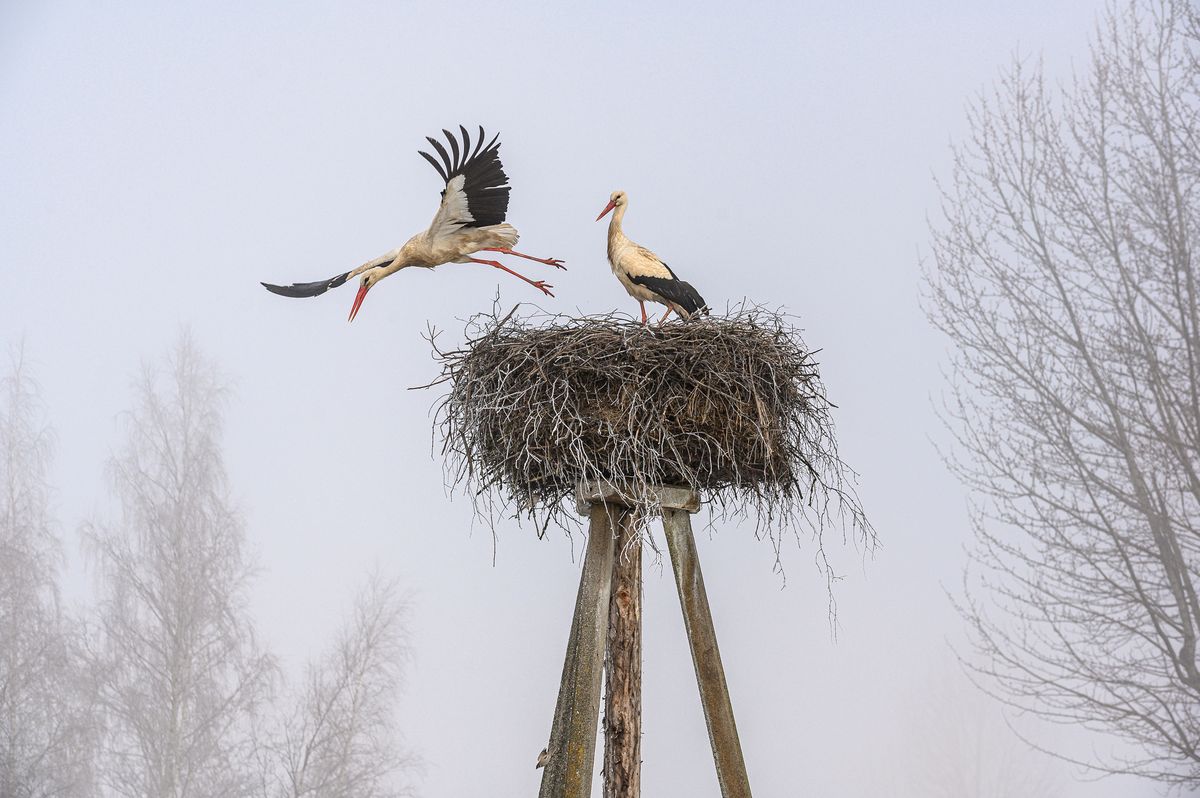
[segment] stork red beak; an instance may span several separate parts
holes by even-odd
[[[598,221],[615,208],[615,202],[610,201],[596,219]]]
[[[359,289],[351,309],[348,319],[349,322],[352,322],[356,316],[370,288],[368,284],[362,284]]]

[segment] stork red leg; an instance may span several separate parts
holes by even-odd
[[[478,259],[470,257],[467,259],[471,262],[490,266],[502,270],[519,278],[540,290],[545,294],[552,297],[555,295],[549,290],[553,286],[541,280],[535,281],[528,278],[510,269],[497,261]]]
[[[565,270],[565,266],[562,260],[553,258],[545,259],[540,258],[517,252],[510,249],[500,248],[484,248],[484,251],[492,251],[515,256],[554,266],[557,268]]]
[[[668,317],[672,312],[673,308],[669,307],[664,315],[663,315],[658,323],[660,325],[664,323]]]
[[[639,300],[639,304],[641,309],[642,322],[644,326],[648,324],[648,318],[643,300]]]

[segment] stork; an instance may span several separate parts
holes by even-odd
[[[349,322],[354,320],[369,290],[382,279],[404,268],[417,267],[430,269],[448,263],[476,263],[500,269],[521,279],[551,297],[553,286],[541,280],[532,280],[493,259],[471,257],[478,252],[495,252],[527,259],[564,269],[563,261],[552,258],[542,259],[514,251],[520,234],[513,226],[505,222],[510,190],[498,153],[498,135],[485,145],[485,132],[480,126],[474,152],[468,131],[460,125],[461,143],[455,134],[443,129],[450,152],[434,137],[426,137],[440,158],[440,162],[427,152],[418,151],[433,167],[444,182],[440,206],[429,228],[411,237],[405,244],[344,273],[325,280],[284,286],[261,283],[269,291],[287,297],[315,297],[361,274],[360,286],[349,315]]]
[[[619,190],[610,194],[610,201],[596,219],[598,221],[611,211],[615,210],[609,223],[607,252],[612,271],[631,296],[639,301],[643,325],[649,323],[644,302],[651,301],[667,306],[667,310],[658,323],[664,323],[672,310],[685,320],[708,311],[706,302],[689,283],[679,280],[670,267],[651,251],[630,240],[623,232],[622,223],[628,203],[627,193]]]

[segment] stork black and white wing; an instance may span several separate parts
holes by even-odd
[[[287,286],[283,286],[265,283],[261,283],[268,291],[282,296],[304,298],[318,296],[333,288],[341,286],[350,277],[350,271],[329,279],[306,283],[294,283]]]
[[[497,134],[485,146],[486,134],[481,126],[478,131],[478,138],[473,152],[470,133],[460,124],[461,142],[451,131],[442,131],[450,146],[449,153],[444,145],[433,137],[426,137],[441,160],[424,151],[418,151],[434,168],[446,184],[437,216],[431,226],[431,230],[443,230],[447,227],[483,227],[500,224],[506,220],[510,189],[498,152],[500,145]]]
[[[359,266],[347,272],[328,279],[305,283],[295,283],[285,286],[270,284],[264,282],[260,283],[270,292],[287,297],[305,298],[318,296],[331,289],[341,286],[351,277],[373,268],[391,263],[398,254],[398,250],[392,250]]]
[[[690,283],[676,279],[672,274],[672,278],[667,278],[644,275],[630,276],[630,281],[636,285],[643,286],[666,302],[662,304],[673,305],[684,311],[683,316],[688,317],[707,311],[707,304],[694,287]]]

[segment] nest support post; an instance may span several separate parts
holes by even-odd
[[[751,798],[751,792],[732,707],[692,530],[689,511],[664,507],[663,514],[664,529],[692,656],[721,792],[723,798]]]
[[[581,484],[577,494],[578,510],[590,517],[589,538],[539,798],[586,798],[590,796],[600,695],[600,669],[603,662],[606,678],[604,798],[637,798],[640,793],[641,659],[641,548],[638,528],[647,507],[661,509],[666,535],[723,798],[750,798],[751,794],[690,523],[690,514],[699,510],[699,494],[686,488],[664,487],[632,492],[604,481]]]
[[[640,795],[642,656],[642,550],[637,509],[626,508],[618,528],[613,563],[605,664],[604,752],[602,773],[604,798],[636,798]]]
[[[621,508],[598,503],[590,508],[589,536],[552,727],[539,798],[590,798],[600,697],[600,691],[608,616],[614,544],[614,528]]]

